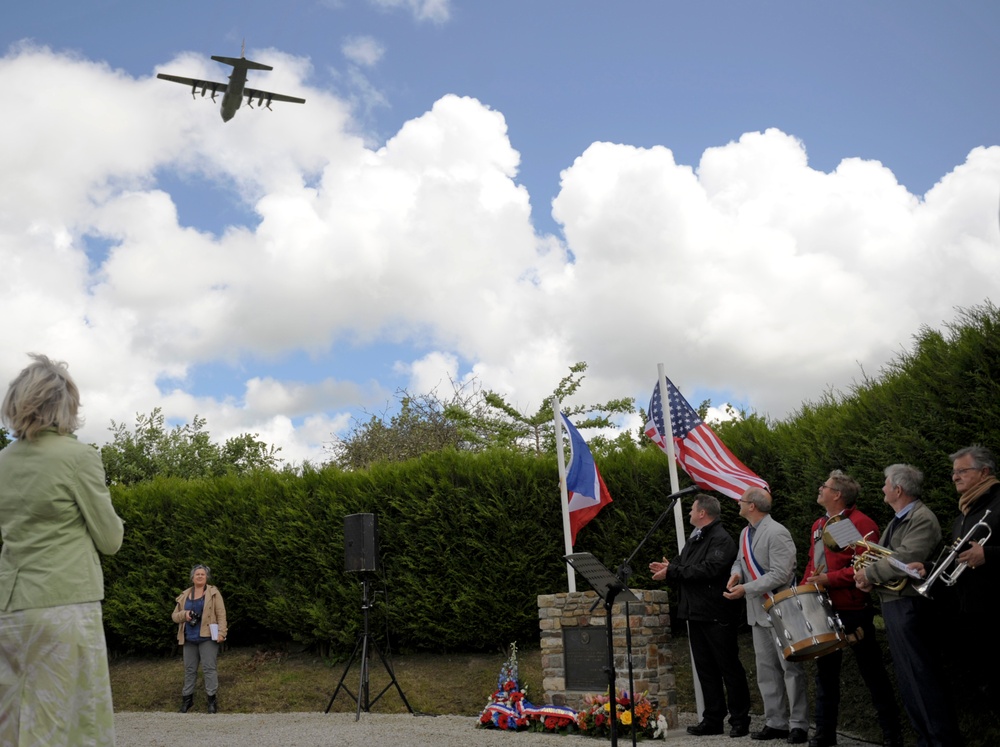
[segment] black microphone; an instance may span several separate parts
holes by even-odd
[[[671,499],[677,498],[694,493],[697,493],[703,491],[700,487],[696,485],[692,485],[668,496],[668,500]]]

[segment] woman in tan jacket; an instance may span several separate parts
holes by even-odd
[[[211,572],[208,567],[200,564],[192,568],[190,576],[193,585],[178,596],[172,618],[178,625],[178,643],[182,646],[185,671],[180,712],[187,713],[193,705],[198,665],[202,667],[205,688],[208,700],[207,709],[209,713],[217,713],[217,691],[218,687],[217,660],[219,646],[227,637],[227,623],[225,607],[221,594],[216,587],[208,584]]]

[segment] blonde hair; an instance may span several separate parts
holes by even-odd
[[[35,441],[42,430],[53,428],[61,435],[72,433],[82,425],[78,413],[80,403],[79,390],[69,373],[66,362],[52,361],[43,354],[28,354],[34,360],[11,383],[0,410],[0,416],[16,438],[31,441]]]

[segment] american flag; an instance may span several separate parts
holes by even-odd
[[[667,378],[669,409],[677,461],[696,484],[703,489],[716,491],[738,500],[747,488],[754,486],[769,490],[768,484],[739,461],[703,421]],[[663,419],[660,385],[657,381],[649,407],[649,420],[645,427],[645,432],[666,454],[665,427]]]

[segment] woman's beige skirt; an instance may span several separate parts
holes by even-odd
[[[111,747],[115,744],[112,698],[100,601],[78,604],[0,613],[0,745],[7,747]]]

